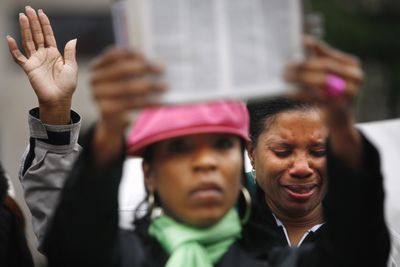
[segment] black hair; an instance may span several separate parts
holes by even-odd
[[[2,166],[1,161],[0,163],[0,203],[3,203],[3,201],[7,193],[8,189],[8,183],[5,172]]]
[[[249,113],[250,119],[250,138],[254,146],[256,146],[258,138],[265,130],[268,130],[273,121],[277,115],[283,112],[301,110],[303,111],[317,108],[313,103],[307,102],[292,99],[284,97],[276,97],[274,98],[270,98],[264,101],[250,102],[247,105]]]

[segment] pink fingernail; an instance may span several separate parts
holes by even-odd
[[[43,11],[44,10],[40,9],[39,8],[38,13],[43,13]]]
[[[337,96],[342,95],[346,88],[346,84],[345,80],[338,76],[337,75],[329,74],[326,79],[325,86],[326,92],[331,96]]]

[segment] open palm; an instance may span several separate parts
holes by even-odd
[[[71,98],[76,87],[77,77],[77,65],[65,63],[63,58],[59,51],[54,47],[49,47],[47,48],[41,48],[34,53],[22,66],[22,67],[28,76],[30,82],[38,97],[42,103],[48,103],[60,101]]]
[[[26,7],[26,15],[21,13],[19,19],[20,28],[22,37],[22,44],[25,51],[25,56],[20,50],[14,38],[8,36],[7,39],[10,52],[14,59],[26,73],[33,88],[41,105],[59,105],[63,103],[70,103],[73,94],[76,88],[78,67],[75,59],[76,39],[68,42],[65,47],[64,56],[58,51],[54,35],[48,18],[43,11],[39,10],[38,15],[31,7]]]

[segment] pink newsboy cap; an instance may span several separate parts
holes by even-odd
[[[195,134],[206,133],[224,133],[237,135],[245,140],[248,140],[249,122],[249,117],[247,109],[244,103],[236,101],[216,101],[207,103],[171,106],[164,106],[146,109],[140,113],[136,121],[133,125],[127,139],[128,154],[134,156],[141,156],[146,147],[160,141],[166,140],[172,138]]]

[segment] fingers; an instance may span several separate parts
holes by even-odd
[[[50,47],[57,47],[56,41],[50,22],[47,16],[43,11],[44,10],[40,9],[38,11],[38,15],[39,19],[42,29],[46,45]]]
[[[64,60],[66,65],[74,66],[77,65],[76,58],[76,49],[77,39],[72,39],[74,40],[70,40],[66,45],[64,51]]]
[[[158,77],[162,72],[162,68],[154,64],[148,63],[143,56],[139,53],[117,48],[109,49],[96,59],[92,64],[91,82],[93,95],[101,111],[102,117],[115,117],[124,116],[123,113],[131,110],[140,109],[148,106],[157,104],[160,94],[166,90],[166,85],[159,81]]]
[[[29,59],[38,49],[48,47],[57,47],[56,42],[52,28],[49,20],[46,14],[40,9],[37,14],[34,9],[29,6],[25,7],[25,13],[19,13],[19,23],[22,42],[22,45],[25,52],[25,56]]]
[[[161,73],[161,69],[157,65],[146,63],[142,61],[133,59],[124,59],[117,64],[113,64],[109,66],[105,66],[102,68],[98,68],[93,71],[92,78],[92,84],[99,83],[104,81],[121,79],[122,78],[137,77],[141,77],[145,75],[152,74],[156,75]]]
[[[28,5],[25,9],[26,15],[28,17],[32,36],[35,44],[36,49],[42,48],[45,47],[45,41],[43,33],[41,24],[35,10],[29,6]]]
[[[34,44],[32,35],[29,21],[28,17],[25,14],[21,13],[19,15],[19,21],[22,43],[26,56],[29,58],[32,54],[36,52],[35,44]]]
[[[18,65],[22,66],[27,60],[27,59],[22,53],[19,49],[17,44],[14,38],[7,36],[7,41],[9,49],[10,52],[14,60]]]
[[[364,75],[358,59],[352,56],[332,48],[325,44],[316,40],[311,37],[305,37],[306,46],[314,51],[314,56],[302,62],[288,65],[285,71],[285,79],[290,82],[296,83],[302,88],[308,88],[303,93],[312,95],[313,98],[319,99],[319,102],[328,102],[333,97],[337,98],[340,97],[344,99],[351,100],[357,95],[359,87],[364,78]],[[333,95],[329,87],[329,77],[333,77],[341,83],[340,92]]]
[[[347,80],[353,80],[359,83],[363,80],[363,73],[361,69],[357,66],[345,64],[343,64],[337,61],[333,60],[329,58],[313,58],[301,64],[298,64],[297,67],[304,71],[319,71],[338,75]]]
[[[314,52],[319,56],[324,57],[328,57],[333,59],[343,64],[347,64],[353,66],[359,66],[360,64],[359,59],[356,57],[333,48],[322,42],[317,40],[310,36],[306,36],[304,39],[305,46],[309,49]]]
[[[329,76],[334,74],[345,82],[345,85],[341,94],[344,97],[350,99],[354,98],[357,95],[359,86],[362,79],[359,75],[351,75],[347,73],[333,71],[334,67],[330,66],[325,68],[315,68],[308,66],[308,64],[297,66],[290,66],[286,69],[285,76],[286,80],[300,85],[300,87],[308,89],[307,91],[312,94],[317,95],[319,99],[325,98],[329,99],[331,97],[326,90],[326,84]]]
[[[150,80],[151,79],[142,78],[140,79],[132,79],[124,81],[115,81],[101,84],[94,86],[93,95],[96,99],[107,98],[128,98],[141,97],[145,95],[156,94],[165,91],[166,87],[162,82],[158,82]]]
[[[137,96],[129,98],[121,98],[101,99],[97,102],[101,112],[103,119],[107,120],[109,118],[117,118],[115,114],[122,114],[129,111],[134,110],[142,109],[148,107],[155,106],[159,103],[157,98],[152,99],[144,95],[142,96]],[[121,116],[124,117],[124,115]]]
[[[95,58],[91,64],[91,69],[94,70],[99,69],[103,67],[111,64],[122,59],[135,59],[140,61],[144,60],[143,56],[139,53],[125,49],[121,48],[116,48],[112,47],[108,49],[103,53],[103,54],[96,58]]]

